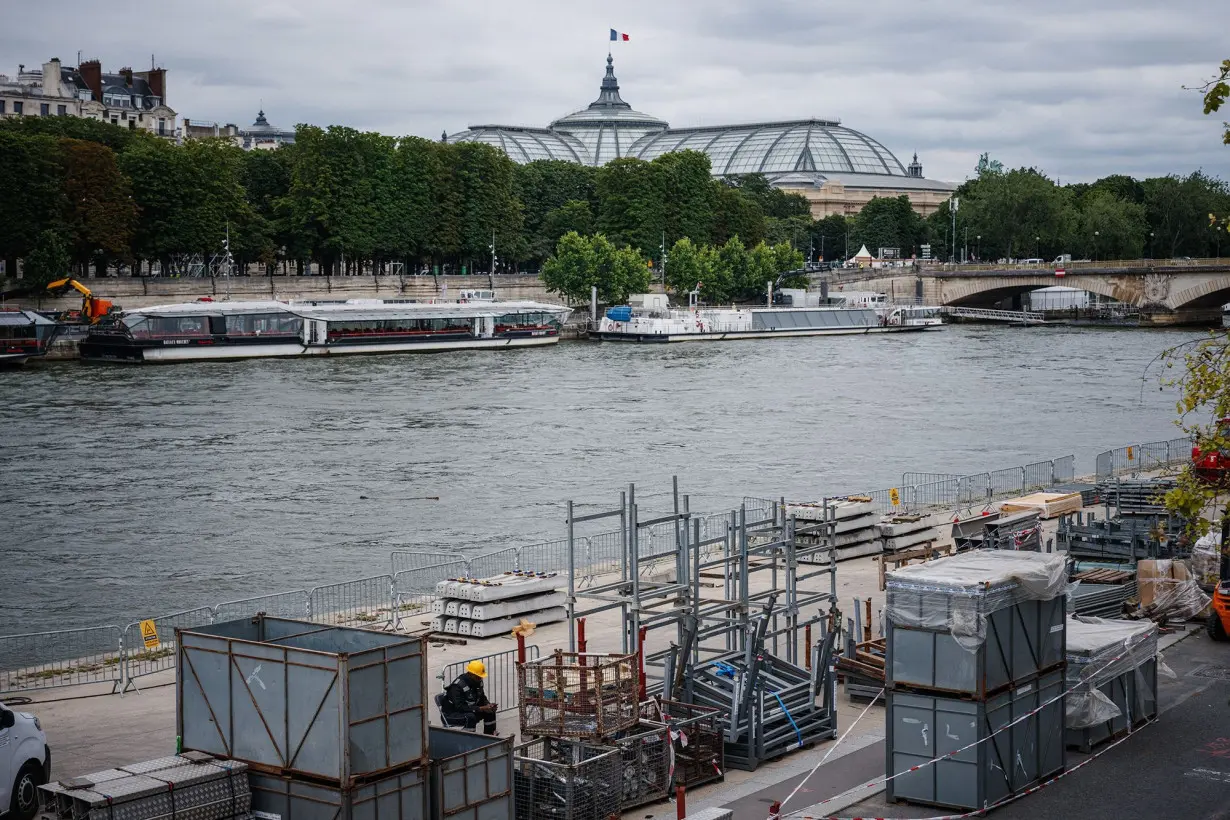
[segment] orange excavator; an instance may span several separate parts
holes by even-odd
[[[93,295],[90,289],[75,279],[65,278],[48,283],[46,291],[54,296],[62,295],[69,288],[77,290],[83,297],[82,306],[79,316],[82,323],[94,324],[98,322],[112,310],[113,302]],[[69,321],[76,317],[70,316],[65,318]]]

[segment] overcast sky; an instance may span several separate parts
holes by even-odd
[[[622,0],[618,3],[469,0],[187,0],[34,3],[0,2],[0,73],[58,56],[67,64],[97,56],[107,70],[148,67],[151,53],[168,72],[168,102],[182,117],[249,124],[262,103],[271,123],[289,127],[300,121],[431,137],[481,123],[542,126],[596,98],[610,45],[623,95],[635,108],[681,126],[830,116],[879,140],[906,163],[917,150],[927,176],[957,182],[970,175],[981,151],[1011,166],[1032,165],[1063,181],[1090,180],[1116,171],[1140,177],[1203,170],[1230,179],[1230,147],[1220,143],[1221,117],[1202,115],[1199,96],[1180,87],[1203,81],[1230,52],[1220,0],[827,0]],[[630,34],[630,42],[608,43],[610,27]]]

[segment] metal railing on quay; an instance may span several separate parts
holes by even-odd
[[[215,623],[254,617],[260,613],[276,617],[292,619],[303,619],[308,617],[309,590],[302,589],[231,601],[216,605],[213,609],[213,619]]]
[[[175,668],[177,661],[175,629],[198,627],[214,623],[214,609],[210,607],[200,607],[127,624],[122,638],[124,679],[123,692],[136,687],[135,680],[141,677]],[[151,636],[143,631],[143,623],[153,621],[154,631]]]
[[[392,574],[418,569],[422,567],[432,566],[451,561],[464,560],[465,556],[457,552],[431,551],[393,550],[390,554],[390,566]]]
[[[1052,484],[1061,484],[1071,482],[1075,480],[1075,455],[1069,455],[1052,461]]]
[[[392,628],[395,618],[395,600],[393,575],[379,575],[314,587],[309,591],[307,615],[309,620],[319,623],[369,628]]]
[[[439,677],[443,689],[464,672],[471,661],[478,660],[484,663],[487,677],[484,682],[484,691],[490,701],[497,704],[498,712],[516,711],[518,700],[518,686],[516,666],[518,649],[512,649],[475,657],[446,665]],[[527,661],[539,660],[540,652],[538,645],[529,645],[525,647]],[[433,716],[439,717],[438,710],[433,710]]]
[[[113,693],[123,685],[123,656],[122,631],[119,626],[110,625],[85,628],[0,636],[0,694],[31,691],[84,684],[111,683]]]
[[[554,572],[567,571],[569,564],[568,552],[569,548],[569,543],[567,539],[559,539],[520,548],[519,556],[519,570],[530,572]],[[579,554],[576,558],[576,563],[580,565],[584,556]]]
[[[1102,452],[1096,456],[1095,473],[1097,481],[1104,481],[1125,475],[1136,476],[1142,473],[1186,463],[1191,457],[1192,440],[1188,438],[1178,438],[1169,440],[1129,445]]]
[[[402,627],[402,619],[426,612],[437,597],[436,588],[440,582],[454,578],[471,577],[471,562],[463,560],[454,560],[412,570],[404,570],[392,576],[391,584],[393,599],[392,626],[395,630]]]
[[[1041,489],[1052,485],[1056,480],[1054,473],[1056,461],[1040,461],[1025,465],[1021,468],[1023,477],[1022,482],[1024,491],[1031,491]],[[1070,456],[1064,458],[1074,458]]]
[[[508,572],[513,572],[520,569],[520,548],[512,547],[485,554],[469,559],[470,568],[466,576],[476,578],[486,578]]]

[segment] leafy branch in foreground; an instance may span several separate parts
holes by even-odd
[[[1230,418],[1230,332],[1211,331],[1208,338],[1170,348],[1161,355],[1167,370],[1181,369],[1177,376],[1163,376],[1162,385],[1178,388],[1176,425],[1188,436],[1200,452],[1230,454],[1230,425],[1221,425],[1218,420]],[[1198,470],[1195,462],[1189,462],[1177,473],[1177,486],[1166,494],[1165,503],[1168,510],[1186,519],[1193,534],[1198,536],[1208,531],[1214,517],[1219,518],[1228,512],[1220,498],[1230,475]]]

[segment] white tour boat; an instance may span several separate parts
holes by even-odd
[[[161,362],[324,355],[429,352],[473,348],[516,348],[555,344],[571,311],[564,306],[525,301],[493,302],[480,296],[455,302],[420,302],[389,300],[349,300],[344,302],[202,301],[129,310],[92,328],[79,346],[81,358],[88,361]]]
[[[647,294],[632,298],[633,305],[610,308],[590,336],[599,340],[656,343],[831,335],[839,335],[921,331],[942,325],[938,308],[918,305],[894,305],[885,303],[865,306],[826,305],[755,307],[702,307],[697,304],[697,293],[692,291],[687,310],[670,308],[662,294]],[[795,298],[794,304],[807,301]]]

